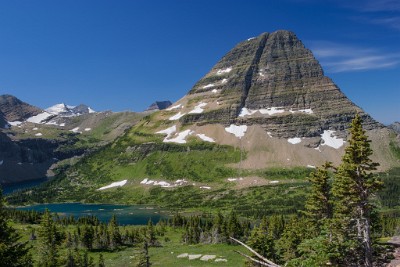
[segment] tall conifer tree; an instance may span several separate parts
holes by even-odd
[[[32,266],[32,260],[27,244],[20,241],[20,235],[8,224],[4,208],[4,202],[1,187],[0,190],[0,266],[17,267],[27,267]]]
[[[356,258],[362,266],[371,267],[372,263],[371,217],[371,212],[373,208],[370,202],[370,197],[376,193],[383,185],[372,173],[379,164],[372,161],[370,157],[373,153],[368,139],[362,126],[362,121],[358,113],[352,122],[350,131],[351,137],[345,151],[341,164],[338,168],[332,188],[332,192],[334,199],[334,217],[336,225],[340,226],[337,230],[338,243],[350,240],[355,241],[354,245],[348,252]]]

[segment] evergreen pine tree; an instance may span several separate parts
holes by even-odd
[[[153,223],[151,219],[149,219],[146,230],[146,235],[148,244],[151,246],[155,246],[157,243],[156,233],[154,227]]]
[[[317,231],[325,223],[327,219],[331,219],[333,215],[333,210],[331,196],[331,186],[329,170],[332,166],[331,162],[326,162],[321,168],[317,168],[316,171],[310,174],[309,180],[311,184],[311,191],[305,204],[306,212],[305,212],[315,226]]]
[[[143,243],[143,247],[138,257],[138,260],[136,264],[134,265],[137,267],[150,267],[150,261],[148,249],[148,243],[146,241]]]
[[[26,243],[20,242],[20,235],[12,227],[8,225],[4,208],[4,202],[1,187],[0,189],[0,266],[14,267],[23,267],[27,266],[28,267],[33,265],[31,256],[29,253],[29,248]]]
[[[242,227],[235,212],[233,211],[232,211],[229,216],[227,226],[227,234],[230,235],[226,238],[232,237],[236,239],[240,239],[242,236],[243,232]]]
[[[382,186],[382,183],[375,177],[371,171],[376,170],[378,164],[373,162],[370,158],[373,152],[370,146],[370,142],[363,129],[361,117],[357,114],[352,122],[350,131],[351,137],[345,151],[341,164],[338,168],[332,188],[332,192],[334,199],[334,214],[335,224],[338,225],[336,239],[337,243],[342,246],[344,252],[353,263],[356,261],[362,266],[371,267],[373,259],[371,232],[371,214],[373,207],[370,202],[370,197],[376,193]],[[348,246],[343,248],[343,242],[353,241]],[[346,255],[341,256],[346,258]]]
[[[119,230],[119,229],[116,217],[117,216],[113,215],[110,221],[108,226],[109,230],[109,234],[111,250],[116,248],[121,244],[122,240]]]
[[[265,216],[258,227],[254,227],[247,242],[248,245],[263,256],[273,261],[277,260],[276,259],[276,254],[274,240],[270,234],[269,235],[268,230],[267,221]]]
[[[61,242],[62,236],[60,232],[54,222],[49,210],[46,210],[42,217],[40,227],[38,231],[40,244],[39,251],[40,256],[39,259],[39,266],[48,267],[52,267],[59,266],[59,262],[58,247]]]

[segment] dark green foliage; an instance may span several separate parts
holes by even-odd
[[[331,195],[331,176],[328,169],[332,168],[332,164],[327,161],[321,168],[317,168],[315,172],[311,173],[309,180],[311,184],[311,189],[307,200],[305,206],[307,216],[312,220],[313,224],[318,228],[324,224],[326,220],[331,219],[333,215],[333,211]]]
[[[151,266],[150,261],[149,253],[148,250],[148,246],[147,242],[143,242],[142,248],[137,257],[138,258],[136,264],[133,266],[140,267],[147,267]]]
[[[104,261],[103,255],[101,254],[100,253],[98,263],[98,267],[106,267]]]
[[[384,185],[384,188],[378,192],[378,196],[380,201],[383,206],[383,207],[391,209],[400,207],[400,197],[399,199],[400,191],[400,168],[395,168],[385,173],[381,173],[379,174],[379,178],[383,181]]]
[[[247,242],[248,245],[263,256],[275,262],[278,260],[275,245],[273,234],[269,230],[267,217],[264,217],[261,222],[259,226],[254,227],[251,233]]]
[[[59,258],[59,247],[63,239],[63,235],[53,220],[52,216],[47,208],[41,219],[40,227],[38,233],[39,247],[40,245],[39,254],[40,252],[39,263],[40,266],[49,267],[54,267],[60,265]]]
[[[392,140],[389,144],[390,149],[392,153],[396,158],[400,159],[400,148],[398,142]]]
[[[122,244],[122,240],[121,235],[119,231],[119,228],[116,217],[117,216],[113,215],[108,225],[109,238],[110,242],[111,249],[115,249],[116,248],[120,245]]]
[[[362,127],[362,120],[357,114],[351,125],[351,138],[343,156],[341,165],[338,168],[332,188],[332,192],[334,200],[334,219],[335,225],[340,226],[335,229],[334,234],[334,241],[342,247],[347,240],[352,241],[348,248],[344,248],[341,256],[353,262],[358,261],[366,266],[372,266],[372,257],[371,216],[374,207],[371,204],[370,197],[382,188],[382,182],[376,178],[372,172],[379,164],[373,162],[370,158],[373,152],[370,146],[370,142]]]
[[[29,248],[26,243],[22,243],[20,240],[20,236],[16,232],[8,223],[6,219],[6,214],[4,206],[4,202],[1,187],[0,190],[0,266],[15,267],[25,267],[33,266],[31,255],[29,253]]]

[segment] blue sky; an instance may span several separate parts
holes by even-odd
[[[227,52],[239,42],[262,33],[285,29],[293,31],[315,55],[322,65],[325,71],[350,99],[369,113],[376,119],[386,124],[400,120],[399,102],[400,96],[400,0],[234,0],[66,0],[0,0],[0,94],[13,94],[24,101],[43,108],[62,102],[72,105],[86,103],[96,110],[126,110],[141,111],[156,100],[177,100],[186,94],[197,81]]]

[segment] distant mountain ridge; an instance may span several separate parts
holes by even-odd
[[[168,100],[166,101],[157,101],[151,104],[146,110],[147,111],[152,111],[163,110],[171,106],[172,104],[172,102]]]
[[[101,147],[119,136],[136,122],[143,115],[131,112],[122,112],[118,113],[108,112],[96,112],[86,105],[71,106],[63,103],[54,105],[44,110],[26,103],[11,95],[1,95],[0,100],[0,184],[16,182],[42,178],[52,174],[51,170],[59,161],[81,155],[89,152],[94,148]]]

